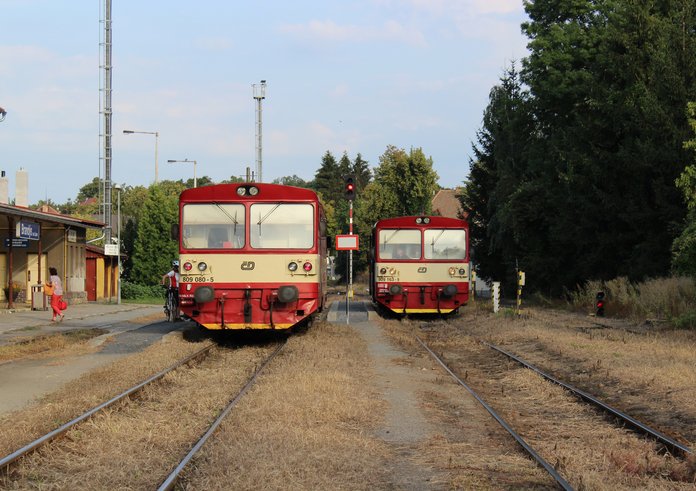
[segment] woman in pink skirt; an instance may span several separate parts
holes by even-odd
[[[61,280],[57,273],[56,268],[50,266],[49,270],[50,276],[49,285],[53,286],[53,294],[51,297],[51,305],[53,313],[52,322],[59,322],[63,320],[64,315],[61,311],[60,307],[62,302],[63,292],[64,294]]]

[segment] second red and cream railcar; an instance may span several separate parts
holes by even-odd
[[[370,271],[370,288],[373,301],[379,306],[398,314],[452,314],[468,302],[470,274],[468,224],[465,220],[436,216],[408,216],[380,220],[374,226],[372,236]]]

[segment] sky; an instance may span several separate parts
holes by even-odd
[[[482,121],[491,88],[498,83],[505,69],[529,54],[519,25],[527,19],[521,0],[400,0],[246,1],[114,0],[112,7],[112,182],[127,185],[148,185],[158,179],[192,179],[193,163],[171,163],[167,160],[196,160],[196,176],[206,175],[217,181],[243,175],[256,166],[256,108],[252,86],[266,80],[266,96],[262,103],[262,181],[293,175],[312,180],[327,150],[339,159],[345,151],[352,161],[359,152],[373,169],[389,145],[405,149],[420,148],[432,159],[442,188],[459,187],[467,178],[472,145]],[[101,55],[103,0],[0,0],[0,105],[8,114],[0,124],[0,167],[9,177],[10,198],[14,196],[16,170],[28,171],[30,204],[46,198],[60,204],[75,198],[81,186],[104,174],[101,153]],[[158,133],[160,137],[147,133],[123,134],[124,130]]]

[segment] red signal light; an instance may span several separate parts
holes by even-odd
[[[311,263],[309,262],[305,262],[303,265],[303,269],[307,272],[309,272],[311,271],[313,267]]]
[[[346,199],[351,200],[355,199],[355,185],[353,176],[344,176],[345,183],[344,192]]]

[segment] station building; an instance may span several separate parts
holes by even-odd
[[[102,249],[90,246],[87,242],[88,229],[101,230],[105,227],[101,222],[61,214],[47,205],[40,210],[29,209],[27,205],[26,171],[17,171],[17,189],[14,206],[8,203],[8,184],[3,172],[0,178],[0,286],[0,309],[27,308],[46,309],[46,302],[42,286],[47,280],[49,267],[55,267],[62,280],[65,298],[69,304],[115,297],[117,256],[105,256]]]

